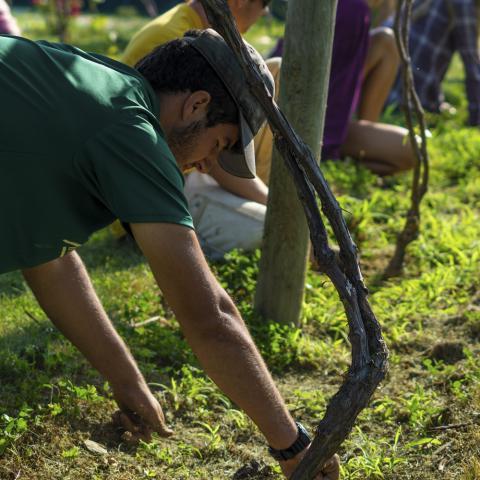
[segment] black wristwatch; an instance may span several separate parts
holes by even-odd
[[[270,455],[278,461],[285,461],[290,459],[294,457],[303,450],[311,443],[311,439],[306,430],[301,423],[295,422],[297,426],[298,431],[298,435],[296,441],[288,448],[282,450],[278,450],[271,447],[269,447],[269,451]]]

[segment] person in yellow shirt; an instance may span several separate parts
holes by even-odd
[[[197,0],[192,0],[180,4],[148,23],[132,37],[121,59],[125,63],[132,66],[156,47],[174,39],[181,37],[186,31],[194,29],[203,29],[209,26],[207,17],[201,3]],[[237,27],[241,33],[245,33],[256,20],[266,12],[269,0],[229,0],[228,4],[237,23]]]
[[[132,67],[141,59],[158,46],[163,44],[173,39],[181,37],[187,31],[193,29],[204,29],[204,22],[196,9],[188,3],[182,3],[149,22],[133,36],[120,60]]]
[[[206,176],[200,171],[192,171],[186,178],[185,192],[198,235],[205,253],[211,258],[219,258],[232,248],[242,248],[248,250],[259,246],[263,235],[263,225],[268,193],[267,189],[273,140],[270,130],[266,124],[254,138],[257,176],[253,179],[236,177],[215,166]],[[175,7],[148,23],[133,36],[121,58],[124,63],[133,66],[153,49],[171,40],[181,37],[187,30],[208,28],[209,24],[204,10],[199,0],[190,0]],[[227,0],[240,32],[244,33],[267,11],[270,0]],[[278,93],[281,59],[276,57],[265,61],[274,78],[276,91]],[[121,237],[124,233],[120,224],[116,223],[113,228],[114,234]]]

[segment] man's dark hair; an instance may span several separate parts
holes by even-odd
[[[207,128],[222,123],[238,124],[239,118],[238,109],[233,99],[217,74],[200,53],[195,50],[185,39],[180,38],[159,46],[140,60],[135,67],[149,82],[155,92],[160,93],[176,93],[203,90],[208,92],[211,96],[211,101],[207,116]],[[200,31],[192,31],[187,32],[190,37],[199,35]]]

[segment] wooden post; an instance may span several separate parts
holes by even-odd
[[[328,88],[337,0],[290,0],[288,7],[283,59],[281,72],[279,105],[295,130],[309,146],[319,162]],[[274,149],[269,189],[269,195],[259,276],[256,290],[255,309],[262,317],[282,323],[299,323],[304,294],[305,275],[308,258],[309,232],[302,205],[296,193],[295,185],[280,154]]]

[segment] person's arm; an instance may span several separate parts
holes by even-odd
[[[244,410],[264,434],[269,445],[277,449],[287,449],[297,438],[297,428],[285,405],[283,400],[234,303],[215,278],[207,265],[195,234],[192,230],[179,225],[151,223],[147,224],[131,224],[133,234],[149,263],[158,284],[179,322],[186,339],[208,375],[238,406]],[[338,479],[338,458],[334,457],[317,479]],[[290,475],[306,451],[287,462],[280,462],[286,476]]]
[[[256,177],[253,179],[248,179],[237,177],[223,170],[219,165],[215,165],[209,173],[218,183],[222,188],[242,198],[265,205],[267,204],[268,192],[268,188],[260,178]]]
[[[452,32],[454,44],[458,50],[463,62],[465,70],[465,82],[468,101],[469,117],[469,124],[473,126],[480,126],[480,60],[478,48],[477,12],[474,2],[454,1],[454,27]]]
[[[23,275],[46,314],[57,327],[82,353],[89,361],[110,383],[116,400],[123,413],[122,423],[130,426],[138,438],[148,440],[152,429],[163,436],[168,436],[173,432],[166,426],[162,409],[150,391],[130,352],[115,330],[96,295],[83,263],[74,251],[65,256],[39,266],[24,270]],[[138,423],[136,415],[140,415],[148,424]]]
[[[296,438],[296,427],[282,399],[233,302],[212,274],[201,251],[195,233],[186,227],[173,224],[150,223],[146,224],[131,224],[133,234],[148,261],[159,286],[177,318],[188,342],[207,373],[228,396],[248,414],[264,434],[271,446],[278,449],[288,448]]]

